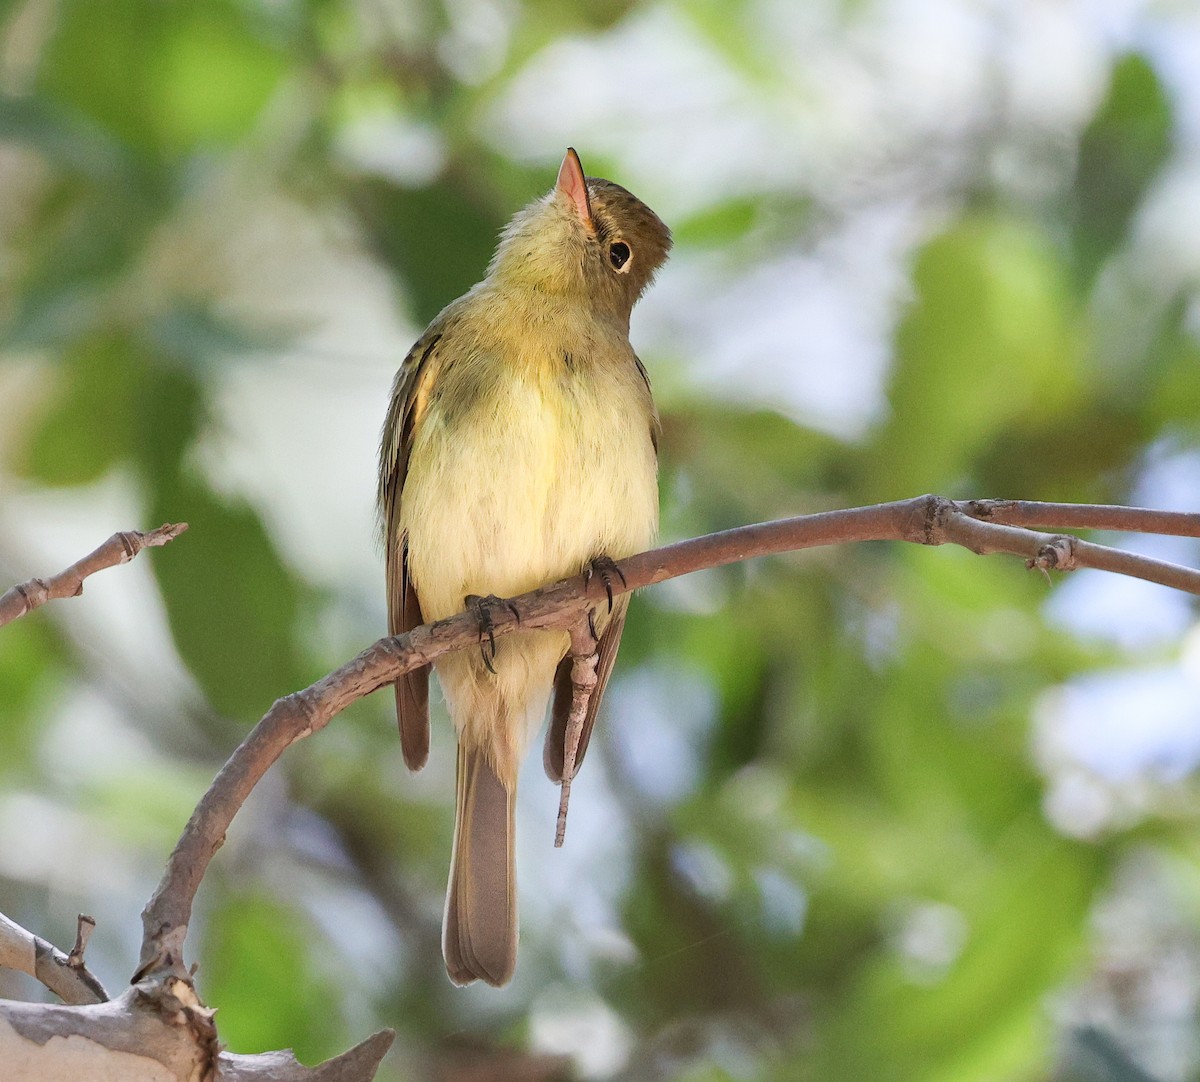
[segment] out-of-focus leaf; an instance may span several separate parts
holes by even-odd
[[[206,414],[202,393],[193,370],[160,361],[147,379],[139,407],[136,456],[148,493],[150,521],[189,521],[188,544],[165,546],[153,563],[177,648],[216,709],[236,721],[235,731],[243,731],[247,721],[261,715],[280,694],[302,686],[298,628],[301,586],[282,560],[256,511],[239,500],[219,496],[189,469],[184,458]]]
[[[213,773],[202,767],[181,764],[143,761],[125,765],[119,774],[90,783],[87,791],[88,805],[97,822],[103,822],[112,836],[124,844],[159,853],[167,853],[178,839],[196,804],[212,782]]]
[[[146,329],[147,337],[167,355],[206,364],[224,356],[249,354],[267,349],[283,347],[288,337],[283,333],[253,332],[226,319],[210,305],[182,300],[154,320]]]
[[[66,178],[46,190],[24,231],[19,231],[12,242],[24,254],[16,281],[18,299],[10,316],[0,328],[0,344],[17,348],[60,347],[82,335],[95,334],[94,325],[104,319],[109,290],[133,260],[165,208],[161,174],[152,169],[141,169],[99,186],[81,178]]]
[[[752,16],[753,8],[745,3],[716,0],[687,0],[679,6],[706,43],[742,75],[753,80],[769,80],[773,75],[773,66],[761,50],[758,20]]]
[[[21,775],[27,770],[30,758],[35,754],[39,703],[66,676],[61,663],[61,647],[44,611],[24,617],[0,630],[0,777]],[[0,582],[0,594],[14,584]]]
[[[1090,1026],[1074,1034],[1068,1053],[1066,1068],[1060,1076],[1063,1082],[1160,1082],[1156,1078],[1139,1067],[1107,1032]]]
[[[59,384],[52,407],[36,431],[28,447],[22,467],[27,475],[48,485],[76,485],[94,481],[133,450],[136,398],[144,369],[144,360],[126,336],[112,333],[82,340],[66,355],[54,376]]]
[[[812,763],[792,794],[792,819],[827,846],[827,863],[812,876],[810,917],[801,957],[824,992],[838,988],[803,1060],[814,1078],[951,1081],[966,1078],[1001,1081],[1028,1076],[1046,1056],[1050,1035],[1042,1001],[1045,989],[1064,977],[1081,956],[1083,918],[1103,880],[1107,859],[1101,850],[1061,839],[1039,813],[1041,782],[1027,761],[1025,733],[1032,699],[1057,659],[1049,633],[1036,638],[1036,588],[1019,567],[953,552],[906,549],[891,558],[890,586],[900,607],[890,659],[857,693],[844,683],[840,694],[856,697],[863,712],[845,742],[841,767],[827,757]],[[848,973],[843,967],[847,954],[863,959]]]
[[[1086,130],[1080,143],[1078,175],[1072,195],[1074,203],[1073,237],[1077,266],[1084,282],[1089,284],[1105,260],[1125,238],[1130,222],[1155,176],[1170,154],[1173,119],[1169,99],[1147,58],[1133,53],[1120,59],[1114,68],[1107,97]]]
[[[163,92],[163,141],[183,152],[208,144],[232,142],[251,128],[283,75],[286,63],[282,55],[254,32],[252,22],[238,12],[242,5],[210,3],[192,9],[189,20],[174,20],[162,56],[155,59],[155,74]]]
[[[673,405],[663,416],[664,433],[660,445],[665,532],[681,535],[707,532],[753,521],[823,510],[818,501],[828,500],[828,489],[839,484],[847,456],[845,446],[829,436],[802,427],[778,413],[763,410],[747,411],[689,402]]]
[[[345,1040],[339,1005],[344,998],[332,978],[320,973],[313,961],[319,932],[302,915],[263,892],[242,891],[230,894],[209,917],[200,981],[206,1001],[220,1005],[220,1034],[232,1052],[251,1054],[290,1046],[302,1062],[312,1065],[342,1050],[339,1044]]]
[[[188,519],[182,511],[182,500],[175,497],[184,456],[204,424],[209,421],[203,389],[195,372],[183,365],[168,364],[160,356],[148,371],[138,398],[136,460],[147,485],[153,492],[155,502],[163,506],[175,506],[173,521]]]
[[[733,242],[747,233],[759,218],[762,209],[761,200],[748,198],[724,202],[695,214],[672,227],[672,234],[675,245],[688,247],[719,246]]]
[[[1154,408],[1160,423],[1180,427],[1194,442],[1200,430],[1200,345],[1192,337],[1180,335],[1172,341],[1163,343],[1163,361],[1154,395]]]
[[[126,142],[147,152],[172,154],[193,150],[205,144],[227,142],[243,134],[257,117],[285,68],[281,55],[251,32],[251,25],[234,4],[215,2],[179,7],[148,0],[109,0],[101,5],[77,0],[63,4],[59,23],[41,71],[40,89],[53,99],[91,118]]]
[[[184,476],[172,489],[155,492],[149,518],[164,521],[189,521],[188,545],[165,546],[153,564],[164,599],[174,639],[184,659],[217,710],[238,721],[238,729],[265,712],[277,696],[301,686],[301,668],[296,640],[296,623],[299,592],[295,577],[285,568],[257,513],[238,501],[222,499],[196,480]]]
[[[40,153],[50,163],[98,182],[120,183],[127,179],[133,167],[123,148],[101,128],[69,110],[41,99],[0,97],[0,138],[24,145]]]
[[[983,214],[965,218],[921,250],[914,269],[915,299],[898,332],[890,396],[892,411],[869,456],[869,488],[876,499],[947,489],[970,473],[973,456],[1006,428],[1030,416],[1051,416],[1078,391],[1080,349],[1070,294],[1060,261],[1041,233],[1024,221]]]
[[[902,940],[880,952],[852,978],[834,1005],[817,1043],[813,1077],[901,1080],[917,1077],[937,1082],[968,1078],[996,1082],[1029,1076],[1045,1058],[1050,1034],[1041,999],[1047,986],[1067,975],[1082,946],[1081,923],[1093,898],[1102,864],[1098,853],[1057,840],[1045,825],[1027,820],[1015,822],[997,853],[961,863],[959,880],[948,885],[954,899],[946,915],[961,926],[965,944],[943,976],[914,974],[904,962]]]
[[[500,225],[453,184],[446,182],[429,188],[405,189],[374,180],[362,181],[355,189],[355,202],[376,249],[399,272],[409,289],[417,321],[426,324],[446,305],[484,277]]]

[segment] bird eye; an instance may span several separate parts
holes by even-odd
[[[626,268],[631,257],[631,249],[624,241],[617,241],[612,244],[609,249],[609,256],[610,262],[614,269],[622,273]]]

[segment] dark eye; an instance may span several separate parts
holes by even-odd
[[[621,271],[627,264],[631,256],[631,249],[624,241],[617,241],[612,244],[609,249],[609,258],[612,265],[617,271]]]

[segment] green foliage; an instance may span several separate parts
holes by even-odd
[[[258,34],[251,20],[234,3],[216,2],[199,5],[166,5],[149,0],[113,0],[99,7],[82,0],[66,3],[41,69],[40,91],[48,98],[97,123],[126,145],[153,156],[188,153],[237,140],[258,120],[285,67],[285,58]]]
[[[36,757],[38,724],[44,720],[44,710],[57,685],[65,677],[61,645],[53,631],[44,621],[27,619],[15,625],[5,637],[4,650],[0,652],[0,700],[4,705],[3,722],[0,726],[0,779],[11,785],[30,769],[31,763]]]
[[[151,518],[167,521],[182,517],[178,509],[185,508],[190,527],[201,540],[196,544],[165,551],[155,566],[176,644],[214,707],[233,718],[263,714],[283,688],[296,688],[301,682],[296,639],[300,586],[282,565],[259,517],[244,504],[218,497],[192,481],[182,478],[166,500],[152,507]],[[229,551],[239,552],[239,559],[232,566],[226,558]],[[220,604],[214,604],[214,588],[221,596]]]
[[[1105,260],[1118,249],[1145,194],[1170,154],[1173,122],[1171,106],[1158,77],[1148,60],[1137,53],[1122,57],[1114,66],[1107,98],[1083,134],[1079,146],[1079,174],[1074,192],[1073,240],[1078,268],[1086,280],[1093,279]]]
[[[337,1004],[341,996],[332,974],[323,974],[313,965],[311,948],[316,932],[300,914],[264,892],[235,892],[211,915],[212,931],[205,944],[205,983],[214,1002],[221,1002],[221,1035],[232,1052],[251,1053],[291,1047],[302,1062],[313,1064],[338,1053],[345,1038]]]
[[[481,208],[453,185],[407,189],[370,181],[362,183],[355,194],[360,212],[381,255],[396,270],[410,289],[415,316],[420,323],[429,322],[450,299],[462,294],[483,276],[495,245],[495,239],[502,222],[486,215]],[[426,241],[431,233],[440,239],[432,248]]]
[[[991,440],[1020,420],[1032,423],[1056,414],[1079,395],[1079,336],[1063,270],[1053,248],[1033,224],[990,214],[967,216],[923,248],[913,269],[914,303],[896,335],[897,354],[890,393],[891,415],[878,440],[872,475],[892,493],[945,489],[970,476],[970,460]]]
[[[60,391],[54,406],[46,413],[27,448],[24,472],[32,479],[48,485],[81,485],[97,480],[131,454],[135,438],[139,366],[122,337],[108,337],[75,342],[63,356],[56,376]]]

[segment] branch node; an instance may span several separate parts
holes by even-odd
[[[96,920],[88,914],[77,914],[77,934],[75,943],[67,958],[67,966],[77,969],[84,967],[84,953],[90,937],[96,926]]]
[[[966,501],[960,504],[960,509],[970,517],[985,521],[990,521],[998,517],[1002,518],[1016,506],[1016,501],[1004,499],[979,499]]]
[[[951,513],[957,511],[957,505],[945,498],[932,494],[927,494],[912,501],[912,514],[906,523],[902,532],[904,539],[929,546],[938,546],[947,542],[945,533],[947,516]]]
[[[1039,549],[1036,556],[1026,561],[1026,568],[1040,570],[1050,581],[1049,570],[1055,570],[1066,572],[1077,570],[1080,565],[1077,559],[1076,550],[1077,538],[1069,535],[1057,535]]]

